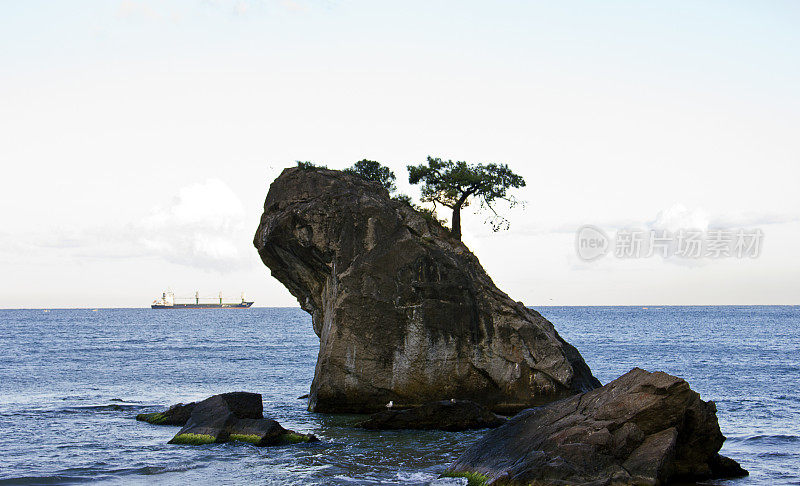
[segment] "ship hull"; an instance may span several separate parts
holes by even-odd
[[[169,305],[155,304],[151,305],[151,309],[243,309],[250,308],[253,304],[253,302],[244,302],[240,303],[226,303],[218,304],[220,303],[206,304],[177,304]]]

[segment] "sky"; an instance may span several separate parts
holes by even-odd
[[[251,243],[269,185],[282,169],[302,159],[342,169],[363,158],[381,161],[396,171],[399,191],[418,197],[419,189],[408,185],[406,165],[423,163],[428,155],[477,163],[503,162],[526,179],[527,187],[514,193],[525,205],[503,209],[511,228],[494,234],[483,213],[463,213],[463,238],[501,289],[529,305],[715,305],[800,303],[800,136],[800,4],[794,1],[563,1],[555,2],[222,0],[57,2],[28,0],[0,4],[0,308],[143,307],[170,286],[178,296],[224,294],[235,301],[243,290],[259,306],[297,306],[295,300],[261,263]],[[623,229],[736,229],[763,233],[759,255],[746,258],[618,258],[613,254],[584,262],[576,251],[576,231],[587,224],[613,236]]]

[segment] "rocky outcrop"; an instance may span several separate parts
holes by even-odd
[[[714,402],[703,402],[684,380],[661,372],[652,373],[639,369],[634,369],[606,386],[541,407],[524,411],[509,420],[507,424],[489,432],[462,455],[445,475],[462,475],[486,484],[507,485],[617,484],[658,485],[678,481],[693,481],[711,478],[743,476],[747,474],[736,462],[718,454],[725,439],[719,428]]]
[[[314,330],[320,339],[320,349],[309,400],[309,410],[321,412],[373,412],[383,410],[388,402],[404,407],[450,398],[469,399],[503,413],[539,405],[600,386],[576,349],[562,339],[549,321],[497,289],[474,255],[437,222],[417,212],[405,202],[390,199],[386,189],[356,176],[333,170],[292,168],[284,171],[271,185],[254,241],[262,260],[311,315]]]
[[[492,412],[485,407],[468,400],[457,400],[453,399],[427,403],[419,406],[401,410],[391,409],[375,414],[365,421],[358,424],[359,427],[376,430],[390,430],[407,429],[457,431],[498,427],[506,423],[507,419]]]
[[[180,403],[173,405],[163,412],[151,413],[144,413],[136,415],[136,420],[150,423],[156,425],[165,425],[182,426],[186,424],[197,402],[192,402],[187,404]]]
[[[232,392],[213,396],[196,404],[184,426],[168,443],[173,444],[183,444],[198,445],[225,442],[232,440],[249,442],[259,446],[265,446],[318,441],[315,436],[308,434],[301,434],[285,429],[276,421],[263,418],[262,398],[260,394],[241,392]]]

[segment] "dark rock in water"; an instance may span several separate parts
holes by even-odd
[[[196,404],[186,424],[168,443],[173,444],[185,444],[198,445],[223,442],[233,440],[249,442],[259,446],[264,446],[317,441],[316,436],[301,434],[285,429],[276,421],[263,418],[262,398],[260,394],[241,392],[233,392],[213,396]]]
[[[233,425],[240,419],[263,419],[263,409],[262,398],[260,394],[241,392],[233,392],[213,396],[196,404],[186,424],[169,443],[202,443],[223,442],[228,440],[228,428]]]
[[[526,410],[509,420],[507,424],[489,432],[462,455],[445,475],[471,477],[488,484],[507,485],[549,485],[580,484],[659,485],[677,481],[689,482],[711,478],[734,477],[748,474],[734,460],[718,455],[725,438],[719,429],[714,402],[703,402],[684,380],[661,372],[651,373],[637,368],[601,388],[538,408]]]
[[[468,400],[445,400],[429,403],[403,410],[391,409],[375,414],[365,421],[358,424],[361,428],[386,430],[397,429],[433,429],[449,431],[459,431],[472,429],[491,428],[497,427],[506,423],[507,419],[495,414],[483,406]]]
[[[165,425],[182,426],[186,424],[197,402],[192,402],[187,404],[180,403],[173,405],[164,412],[152,413],[144,413],[136,415],[136,420],[142,421],[157,425]]]
[[[600,387],[577,350],[561,338],[549,321],[497,289],[476,258],[463,243],[449,236],[448,230],[401,201],[391,199],[385,188],[356,176],[333,170],[287,168],[271,185],[254,241],[262,260],[311,315],[313,327],[321,342],[308,408],[318,412],[378,412],[390,401],[401,408],[449,398],[469,399],[499,412],[515,411]]]
[[[307,399],[309,398],[309,394],[304,394],[306,395],[299,396],[298,399]]]
[[[283,428],[277,421],[269,419],[241,419],[233,425],[229,427],[230,440],[238,440],[252,443],[259,446],[266,446],[288,444],[303,442],[317,442],[318,440],[313,434],[301,434]]]

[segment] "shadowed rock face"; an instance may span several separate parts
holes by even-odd
[[[742,476],[748,474],[735,461],[717,454],[725,439],[719,428],[714,402],[703,402],[684,380],[661,372],[650,373],[637,368],[601,388],[538,408],[523,411],[502,426],[488,433],[465,452],[451,467],[447,474],[470,474],[496,485],[614,484],[657,485],[677,481],[689,482],[711,478]]]
[[[321,412],[373,412],[383,410],[390,400],[399,408],[450,398],[467,399],[506,412],[542,404],[600,386],[576,349],[564,341],[547,320],[497,289],[474,255],[435,221],[430,221],[404,203],[390,199],[387,191],[378,185],[338,170],[287,168],[270,186],[254,241],[262,260],[312,317],[314,331],[320,337],[320,350],[309,400],[309,410]]]
[[[173,405],[164,412],[137,414],[136,420],[150,423],[156,425],[185,425],[196,405],[196,401],[186,404],[180,403]]]
[[[498,427],[506,423],[507,419],[492,412],[477,403],[467,400],[457,400],[453,399],[427,403],[413,408],[399,410],[391,409],[372,415],[369,419],[358,424],[362,428],[376,430],[393,430],[406,429],[429,430],[461,431],[465,430]]]

